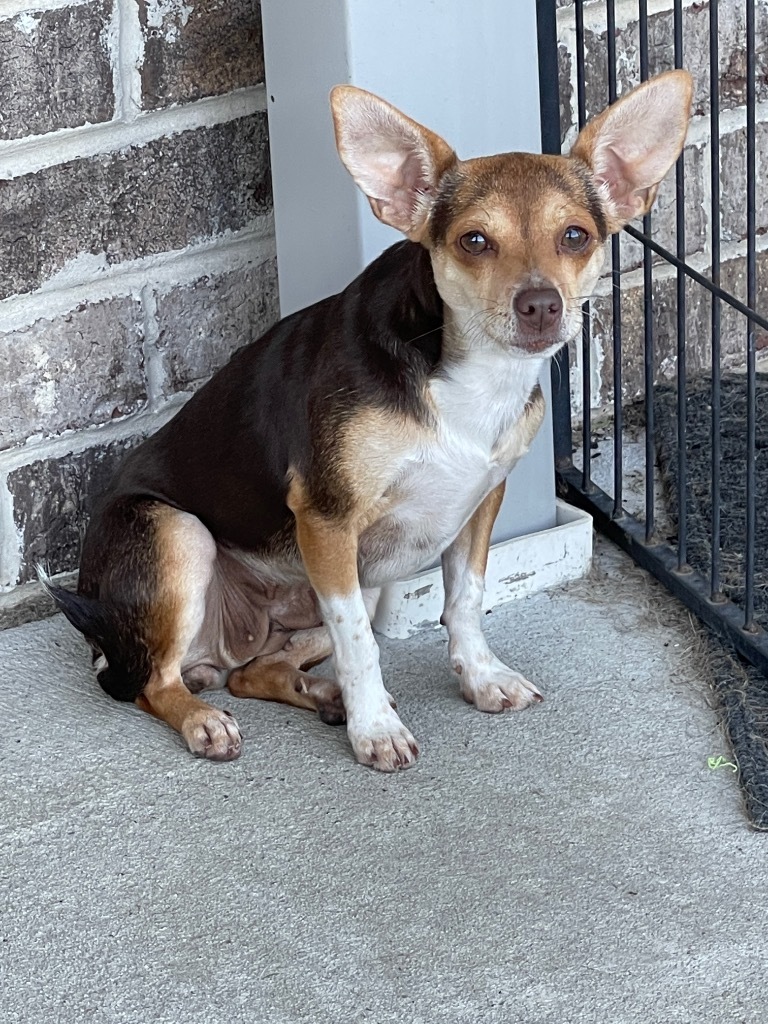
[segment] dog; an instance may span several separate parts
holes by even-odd
[[[449,658],[464,698],[486,712],[521,709],[542,699],[537,687],[492,655],[480,627],[483,582],[491,531],[510,471],[529,446],[545,415],[538,379],[547,359],[581,330],[581,306],[598,280],[607,236],[651,208],[660,182],[683,150],[693,87],[687,71],[660,74],[624,96],[583,128],[568,157],[513,153],[461,161],[445,141],[370,92],[338,85],[330,95],[339,156],[379,219],[406,236],[367,267],[344,291],[280,321],[259,340],[241,349],[171,420],[127,456],[94,513],[84,540],[77,595],[44,580],[56,604],[90,643],[100,684],[111,697],[136,704],[178,730],[193,754],[218,761],[240,755],[242,736],[233,716],[202,701],[200,690],[226,686],[234,696],[274,700],[316,711],[327,723],[345,722],[356,761],[386,772],[411,767],[420,751],[384,686],[371,621],[380,587],[442,559]],[[332,654],[336,680],[307,673]]]

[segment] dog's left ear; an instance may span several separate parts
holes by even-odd
[[[690,114],[693,88],[692,76],[682,69],[658,75],[634,89],[590,122],[579,135],[570,155],[582,160],[591,168],[604,202],[610,232],[618,231],[624,224],[651,209],[659,184],[678,157],[684,144]]]
[[[351,86],[336,86],[331,93],[331,104],[338,152],[343,163],[367,198],[377,218],[402,232],[411,240],[418,241],[423,237],[441,176],[456,160],[456,155],[444,140],[371,93]]]

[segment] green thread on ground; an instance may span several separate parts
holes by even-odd
[[[727,761],[721,754],[720,756],[707,758],[707,765],[710,770],[716,770],[722,768],[729,768],[736,772],[738,771],[738,767],[735,763]]]

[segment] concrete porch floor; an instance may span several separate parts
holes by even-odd
[[[512,603],[486,618],[495,651],[541,686],[547,701],[521,714],[487,716],[462,703],[447,663],[445,634],[429,631],[407,641],[381,641],[384,676],[423,751],[418,766],[398,776],[383,776],[354,764],[344,734],[303,711],[215,694],[211,700],[233,709],[248,738],[240,761],[222,765],[193,760],[169,728],[104,696],[92,678],[85,645],[60,616],[0,633],[3,714],[0,861],[0,990],[7,1023],[174,1024],[205,1021],[448,1024],[614,1024],[764,1020],[767,948],[766,837],[749,832],[731,770],[709,770],[706,758],[729,753],[710,705],[707,673],[691,623],[670,598],[614,550],[600,544],[593,579]]]

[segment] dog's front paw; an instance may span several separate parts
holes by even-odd
[[[510,669],[494,658],[492,664],[473,671],[465,669],[460,671],[461,685],[461,694],[465,700],[485,712],[496,713],[508,710],[520,710],[543,700],[543,696],[535,686],[520,674]]]
[[[189,749],[195,756],[220,761],[234,760],[240,755],[242,748],[242,737],[238,726],[234,718],[228,711],[207,706],[191,713],[183,722],[181,732]]]
[[[385,707],[373,718],[359,724],[350,723],[348,730],[355,756],[358,762],[384,772],[392,772],[409,767],[415,763],[419,753],[419,748],[413,736],[404,726],[395,712],[390,707]]]

